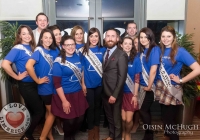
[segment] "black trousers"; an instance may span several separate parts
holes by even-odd
[[[71,119],[63,119],[63,126],[64,136],[64,140],[75,140],[75,135],[80,128],[82,122],[84,118],[84,115],[82,115],[82,116]]]
[[[25,135],[27,137],[32,137],[32,135],[36,127],[40,121],[43,116],[45,111],[43,105],[43,103],[39,95],[38,96],[37,85],[35,82],[19,82],[18,85],[19,85],[19,89],[20,93],[24,100],[26,106],[30,113],[31,117],[31,122],[30,127],[26,130]]]
[[[151,125],[151,115],[150,108],[152,104],[154,101],[154,95],[153,91],[146,91],[146,95],[144,99],[143,103],[140,110],[139,110],[141,118],[143,122],[143,124],[147,125]]]
[[[142,105],[139,111],[141,119],[142,119],[143,123],[143,125],[148,126],[150,126],[151,124],[151,115],[150,108],[152,104],[154,101],[154,95],[153,91],[146,91],[146,94]],[[145,129],[145,134],[143,140],[153,140],[153,131],[149,129],[148,128],[151,128],[149,127],[146,128],[148,129]]]
[[[165,129],[164,134],[170,138],[170,140],[179,140],[179,137],[177,127],[172,127],[170,127],[174,125],[174,126],[178,125],[175,122],[177,112],[180,112],[178,111],[181,105],[167,105],[161,104],[161,116],[163,121],[164,127]]]
[[[87,117],[88,129],[90,130],[94,128],[94,126],[99,126],[100,122],[101,109],[102,105],[101,92],[102,94],[102,88],[100,85],[99,87],[93,88],[87,88],[87,93],[86,98],[89,105],[89,108],[87,110]]]
[[[109,137],[113,138],[115,140],[121,140],[122,138],[122,124],[121,111],[122,103],[123,93],[121,93],[118,97],[115,103],[114,104],[110,104],[108,101],[109,97],[105,96],[106,95],[102,96],[102,98],[104,107],[107,119],[108,119],[109,125]]]

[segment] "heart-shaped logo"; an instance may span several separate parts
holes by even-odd
[[[21,112],[13,113],[15,112],[8,112],[6,115],[6,119],[9,124],[13,127],[16,128],[22,124],[24,120],[25,117],[23,113]]]

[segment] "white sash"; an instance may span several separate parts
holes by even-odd
[[[43,57],[48,63],[50,67],[51,70],[53,66],[53,60],[51,55],[50,57],[50,55],[45,53],[41,47],[37,47],[35,50],[35,51],[39,51]]]
[[[126,83],[128,87],[132,93],[133,95],[134,93],[134,83],[128,73],[127,74]]]
[[[182,89],[179,89],[175,87],[171,84],[171,80],[169,76],[164,67],[163,63],[161,62],[159,70],[161,78],[164,84],[167,88],[170,94],[172,95],[177,99],[182,102],[182,93],[183,95]]]
[[[148,87],[148,85],[149,75],[147,73],[144,67],[143,63],[142,58],[144,55],[145,54],[141,53],[140,58],[142,66],[142,75],[145,82]],[[155,85],[153,82],[151,89],[155,94],[155,89],[156,89]]]
[[[86,55],[88,54],[84,55],[89,62],[93,67],[97,73],[98,73],[101,78],[102,78],[102,72],[103,74],[102,68],[102,64],[96,55],[89,49],[88,55]],[[82,47],[77,51],[80,51],[82,54],[83,50],[83,47]]]
[[[82,79],[81,73],[78,67],[72,63],[66,60],[65,59],[65,63],[61,63],[61,58],[59,57],[57,57],[54,62],[57,62],[61,65],[66,66],[72,70],[79,81],[80,85],[81,83],[81,77]]]
[[[27,55],[31,56],[32,54],[32,52],[22,45],[20,44],[17,45],[13,47],[13,49],[17,48],[16,49],[24,50]]]

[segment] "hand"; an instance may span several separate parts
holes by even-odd
[[[65,112],[67,114],[71,113],[70,112],[70,110],[71,104],[67,101],[62,103],[63,108],[63,112]]]
[[[112,96],[111,95],[108,101],[110,104],[114,104],[116,100],[116,98]]]
[[[171,80],[177,83],[180,83],[180,79],[179,76],[173,75],[175,74],[170,74],[169,76]]]
[[[16,80],[21,80],[27,76],[28,76],[28,72],[26,71],[22,72],[24,73],[20,73],[19,71],[18,75],[18,79]]]
[[[151,87],[144,87],[143,89],[146,91],[151,91]]]
[[[86,86],[84,85],[86,84],[82,84],[82,88],[84,95],[85,96],[86,96],[87,90]]]
[[[138,104],[138,100],[136,96],[133,96],[131,101],[131,105],[132,103],[135,109],[136,108]]]
[[[47,82],[49,82],[49,78],[46,76],[42,78],[40,78],[38,79],[37,84],[49,83]]]

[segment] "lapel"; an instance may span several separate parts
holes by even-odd
[[[106,64],[105,65],[105,60],[103,63],[103,71],[107,66],[108,64],[116,53],[117,53],[118,49],[117,47],[109,58]]]

